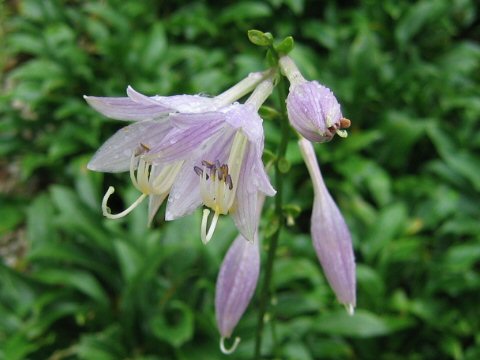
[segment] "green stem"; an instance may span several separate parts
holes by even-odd
[[[280,168],[279,162],[285,158],[289,136],[289,126],[286,111],[285,101],[286,97],[286,83],[282,77],[277,87],[282,114],[280,118],[281,126],[281,140],[277,152],[277,156],[275,168],[275,186],[277,192],[275,198],[275,213],[278,223],[278,227],[271,237],[270,240],[263,281],[260,298],[258,319],[256,332],[255,347],[255,354],[254,359],[261,359],[261,348],[265,315],[271,298],[271,287],[273,275],[273,267],[280,234],[282,228],[284,224],[283,207],[283,180],[285,177]],[[274,322],[274,319],[269,320]]]

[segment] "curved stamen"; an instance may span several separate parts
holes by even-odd
[[[228,350],[225,346],[225,337],[221,337],[220,342],[220,348],[223,354],[229,355],[233,353],[235,351],[239,344],[241,340],[239,337],[236,337],[232,345]]]
[[[336,129],[335,132],[336,130],[337,135],[343,138],[346,138],[348,135],[347,131],[345,130]]]
[[[134,209],[144,200],[147,195],[147,194],[142,193],[128,208],[121,212],[117,214],[111,214],[111,210],[110,209],[107,205],[108,200],[110,197],[115,191],[114,187],[110,186],[104,196],[102,200],[102,212],[104,216],[110,219],[118,219],[123,217],[127,215]]]
[[[210,209],[203,209],[203,214],[201,226],[201,238],[203,243],[206,244],[210,241],[212,237],[216,227],[220,213],[216,210],[214,214],[207,233],[207,227],[208,217],[210,213]]]

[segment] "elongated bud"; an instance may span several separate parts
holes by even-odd
[[[351,237],[350,233],[342,215],[333,199],[327,189],[323,180],[313,147],[309,141],[302,139],[299,144],[303,157],[309,171],[314,187],[314,200],[311,223],[311,231],[313,240],[313,244],[327,279],[330,285],[334,291],[339,302],[345,305],[348,313],[352,315],[356,302],[356,286],[355,263]]]
[[[215,307],[217,324],[222,338],[226,338],[230,337],[235,327],[245,311],[254,293],[258,279],[260,267],[260,259],[258,239],[253,242],[247,241],[243,236],[239,235],[230,247],[225,257],[220,270],[216,285]]]
[[[313,142],[326,142],[331,140],[336,133],[342,137],[346,137],[347,133],[344,129],[350,127],[350,121],[342,116],[340,105],[331,90],[315,81],[309,81],[305,80],[292,60],[287,55],[280,58],[279,63],[283,72],[290,82],[290,91],[286,101],[288,115],[291,125],[303,136],[307,139]]]

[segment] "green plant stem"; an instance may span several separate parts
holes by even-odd
[[[275,198],[275,219],[278,223],[278,227],[270,238],[269,246],[264,275],[260,298],[258,319],[256,332],[255,347],[255,359],[261,359],[261,348],[265,315],[271,298],[271,286],[273,275],[273,269],[280,233],[284,223],[283,206],[283,185],[284,173],[281,171],[279,163],[285,156],[289,138],[289,126],[286,111],[285,101],[286,97],[286,84],[283,78],[279,82],[277,89],[280,105],[282,109],[280,120],[281,126],[281,138],[277,153],[275,168],[275,186],[277,192]]]

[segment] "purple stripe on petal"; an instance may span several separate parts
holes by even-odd
[[[151,149],[152,158],[159,162],[169,162],[175,160],[180,160],[185,158],[191,156],[193,152],[198,150],[199,147],[203,142],[216,136],[219,131],[224,127],[223,121],[213,121],[199,126],[196,126],[185,129],[174,129],[158,144]]]
[[[216,124],[225,121],[225,113],[210,111],[212,112],[196,113],[181,113],[175,114],[171,116],[171,121],[173,126],[180,129],[188,129],[192,127],[209,125],[213,123]]]
[[[256,287],[259,275],[260,263],[259,245],[257,239],[253,242],[248,242],[243,236],[239,235],[235,240],[229,249],[224,259],[217,279],[215,299],[215,305],[217,325],[222,337],[230,337],[235,327],[245,311],[252,297]]]

